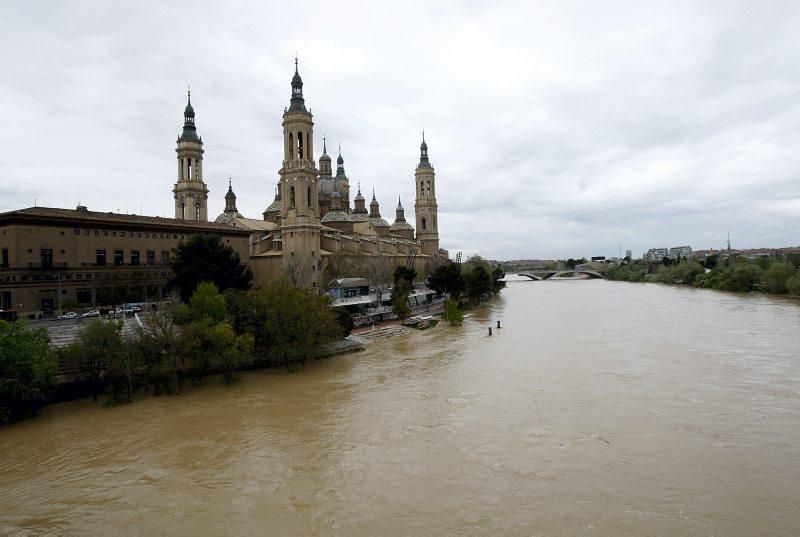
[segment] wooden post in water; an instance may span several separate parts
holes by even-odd
[[[490,327],[488,328],[489,334],[489,336],[492,336],[492,327]]]
[[[500,329],[501,327],[501,323],[499,319],[497,322],[497,328]]]

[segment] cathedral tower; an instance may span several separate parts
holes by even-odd
[[[423,133],[423,139],[420,148],[421,152],[420,161],[415,171],[416,187],[416,197],[415,206],[417,239],[422,241],[422,253],[437,258],[439,251],[439,244],[435,179],[434,169],[430,164],[428,156],[428,149]]]
[[[184,113],[185,121],[182,134],[177,141],[178,180],[173,189],[175,204],[175,218],[184,220],[207,221],[207,206],[208,190],[203,180],[202,164],[204,151],[202,139],[197,135],[195,123],[195,114],[191,103],[189,91],[187,105]]]
[[[345,172],[344,165],[344,160],[341,153],[341,145],[339,145],[339,153],[337,159],[337,169],[335,179],[340,193],[342,197],[342,205],[345,212],[350,212],[350,193],[349,180]]]
[[[292,89],[290,105],[283,114],[284,152],[283,167],[279,170],[280,180],[280,195],[282,202],[280,224],[282,243],[284,269],[296,285],[310,286],[316,287],[320,285],[319,263],[320,258],[320,221],[318,207],[317,171],[313,155],[313,126],[312,115],[305,107],[302,89],[303,83],[298,71],[296,58],[296,70],[291,82]]]
[[[331,164],[331,159],[327,152],[325,136],[323,139],[323,152],[319,159],[319,167],[318,188],[319,194],[318,199],[319,217],[322,219],[328,211],[332,210],[332,194],[334,190],[334,179],[332,175]]]
[[[232,183],[229,177],[229,187],[225,197],[225,210],[215,219],[215,223],[227,224],[228,223],[235,218],[244,218],[242,214],[238,212],[236,204],[236,196],[232,189]]]

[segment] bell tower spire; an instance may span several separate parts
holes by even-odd
[[[313,155],[313,116],[306,108],[302,91],[303,83],[299,71],[299,61],[295,56],[295,72],[291,82],[291,90],[290,106],[284,111],[282,124],[284,139],[284,162],[279,172],[281,205],[280,232],[282,240],[282,256],[284,269],[287,274],[303,274],[303,281],[293,281],[295,285],[309,287],[319,287],[321,283],[321,271],[317,270],[321,257],[320,251],[321,237],[319,195],[317,182],[319,173]]]
[[[191,91],[187,90],[187,105],[184,111],[184,121],[183,130],[177,141],[178,179],[173,189],[176,219],[199,221],[207,221],[207,206],[208,190],[203,180],[203,142],[197,133],[195,122],[195,114],[191,101]]]
[[[423,130],[423,136],[420,148],[420,160],[415,172],[416,192],[415,210],[416,216],[416,229],[417,239],[422,241],[422,252],[434,258],[438,257],[439,251],[438,220],[437,216],[438,208],[436,200],[435,172],[429,161],[428,148]]]

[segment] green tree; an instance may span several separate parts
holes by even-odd
[[[706,257],[701,263],[704,267],[710,270],[716,268],[718,265],[719,259],[719,255],[715,254]]]
[[[185,346],[183,333],[170,310],[157,315],[150,315],[144,318],[144,326],[138,330],[136,343],[141,354],[144,373],[144,383],[147,388],[152,388],[155,396],[176,394],[182,391],[184,384],[184,380],[180,372],[186,369],[189,349]]]
[[[48,401],[55,387],[58,370],[57,360],[50,346],[49,338],[45,329],[28,329],[22,321],[15,322],[0,322],[0,423],[12,421],[35,414],[41,406]]]
[[[205,376],[215,370],[223,370],[225,383],[235,381],[237,368],[248,363],[253,344],[253,336],[249,334],[236,334],[227,319],[225,298],[213,283],[203,282],[198,285],[187,306],[182,305],[174,309],[180,314],[175,316],[177,322],[183,325],[181,334],[188,361],[188,373],[194,383],[198,383]]]
[[[140,367],[142,363],[140,349],[135,340],[123,341],[119,352],[110,354],[104,379],[108,386],[108,394],[107,405],[113,405],[132,402],[135,393],[139,384]]]
[[[493,269],[491,273],[492,281],[492,293],[496,294],[500,292],[501,289],[505,288],[506,284],[504,280],[506,273],[500,268],[498,267]]]
[[[788,293],[787,283],[789,279],[795,275],[796,271],[794,267],[790,265],[781,263],[773,263],[763,274],[763,290],[768,293],[783,294]]]
[[[237,334],[248,333],[252,334],[256,351],[264,354],[272,361],[281,361],[286,364],[293,360],[303,361],[318,345],[332,342],[340,339],[342,330],[330,305],[330,297],[318,294],[306,289],[293,287],[285,277],[268,282],[262,289],[245,292],[230,292],[226,294],[232,325]]]
[[[445,301],[444,307],[444,311],[442,316],[444,320],[448,322],[450,326],[460,326],[463,321],[463,316],[462,312],[458,309],[458,305],[457,301],[450,299]]]
[[[461,267],[454,262],[450,262],[439,266],[428,278],[428,286],[439,294],[450,293],[450,297],[458,298],[465,289],[465,283],[461,273]]]
[[[575,269],[576,266],[583,264],[584,264],[588,261],[584,258],[575,259],[571,258],[570,258],[565,262],[565,266],[570,269]]]
[[[116,321],[94,320],[80,331],[76,339],[71,345],[69,355],[78,361],[76,365],[80,375],[88,387],[92,398],[96,402],[103,386],[102,378],[117,354],[123,351],[123,342],[121,336],[122,322]]]
[[[800,297],[800,269],[798,269],[794,275],[787,279],[786,284],[787,290],[789,294],[796,297]]]
[[[203,282],[198,285],[189,302],[189,307],[193,321],[207,321],[213,323],[219,323],[225,320],[227,308],[225,298],[219,291],[215,284],[208,282]]]
[[[393,275],[394,289],[400,289],[399,293],[405,294],[405,296],[408,296],[414,288],[414,280],[417,276],[416,272],[413,268],[409,268],[404,266],[397,266],[394,271]]]
[[[221,241],[220,237],[212,235],[193,235],[181,243],[173,250],[174,254],[170,264],[173,274],[167,285],[177,289],[183,302],[187,302],[201,282],[212,282],[221,292],[230,289],[249,289],[252,278],[252,271],[241,262],[239,255],[235,250]]]
[[[753,291],[760,282],[763,271],[756,264],[746,262],[739,262],[725,269],[721,277],[718,288],[723,290],[732,291]]]
[[[467,295],[472,300],[476,300],[488,295],[492,292],[493,286],[493,281],[492,276],[484,265],[476,265],[473,269],[466,277]]]
[[[334,314],[341,331],[341,337],[345,338],[349,336],[354,326],[354,320],[352,315],[345,307],[338,307],[334,309]]]
[[[608,271],[606,273],[606,279],[613,280],[635,282],[640,282],[644,280],[647,273],[647,269],[640,260],[637,260],[632,262],[609,267]]]
[[[403,266],[396,266],[394,273],[394,285],[391,296],[393,311],[399,320],[403,321],[410,315],[411,310],[408,304],[408,298],[414,287],[413,281],[417,274],[414,269]]]
[[[408,303],[407,297],[399,296],[400,295],[393,297],[392,304],[394,313],[401,322],[408,318],[411,313],[411,309]]]
[[[682,284],[692,285],[697,277],[705,273],[705,268],[697,262],[692,261],[690,262],[682,263],[677,267],[680,280]]]

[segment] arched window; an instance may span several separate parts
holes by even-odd
[[[423,216],[421,223],[422,221],[422,230],[426,230],[426,220]]]
[[[422,180],[420,183],[420,187],[418,195],[424,195],[424,183]]]
[[[192,179],[191,168],[191,158],[188,158],[187,161],[187,180],[191,180]]]
[[[200,204],[198,203],[196,203],[195,212],[195,219],[196,221],[200,221]]]
[[[293,185],[290,189],[290,206],[291,208],[295,208],[296,204],[295,195],[295,189]]]
[[[293,134],[291,133],[289,133],[289,142],[290,158],[294,151],[294,141]]]
[[[431,184],[429,180],[427,183],[427,195],[430,196],[431,194]]]
[[[303,136],[301,131],[298,131],[297,135],[298,147],[298,148],[297,152],[299,160],[303,158]]]
[[[310,185],[307,189],[307,206],[308,208],[312,207],[312,197],[311,188]]]

